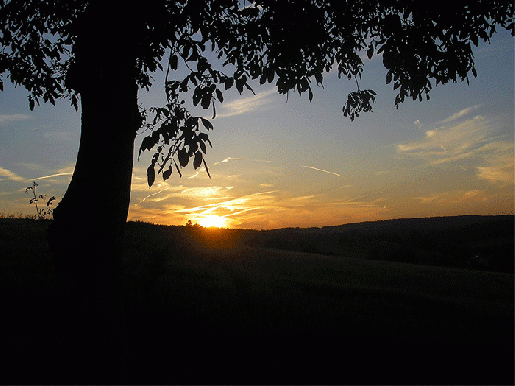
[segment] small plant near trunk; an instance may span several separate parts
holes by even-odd
[[[46,219],[52,215],[53,210],[52,205],[54,200],[56,199],[55,196],[50,197],[46,203],[46,207],[40,208],[40,203],[46,201],[47,195],[37,194],[36,190],[37,190],[38,185],[34,180],[31,186],[26,188],[25,192],[31,196],[29,204],[35,204],[36,214],[35,219],[39,220]]]

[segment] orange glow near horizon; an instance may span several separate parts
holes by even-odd
[[[195,219],[195,223],[196,221],[200,226],[208,228],[213,227],[220,228],[227,227],[228,223],[227,219],[225,217],[214,215],[206,215],[199,218]]]

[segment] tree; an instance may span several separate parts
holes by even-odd
[[[336,66],[340,77],[356,80],[357,90],[350,92],[343,106],[343,115],[352,119],[372,109],[375,92],[358,88],[364,62],[359,53],[366,52],[368,58],[380,53],[387,72],[386,79],[398,92],[394,102],[397,106],[407,98],[427,99],[434,84],[469,80],[469,74],[476,75],[471,44],[489,40],[498,25],[514,32],[512,0],[463,0],[450,3],[444,8],[410,0],[356,1],[324,0],[258,0],[252,2],[233,0],[147,0],[144,6],[137,2],[89,0],[43,1],[0,0],[0,73],[15,84],[24,86],[29,92],[29,105],[32,110],[41,101],[53,103],[59,98],[69,98],[73,105],[82,109],[81,137],[75,170],[67,192],[55,210],[50,232],[51,247],[55,255],[59,284],[70,297],[65,300],[84,321],[81,328],[85,335],[80,344],[93,346],[111,338],[121,315],[112,304],[118,304],[121,269],[119,247],[128,213],[134,144],[137,130],[144,125],[152,131],[143,141],[139,151],[155,151],[147,173],[149,186],[154,183],[156,172],[166,180],[176,168],[178,173],[192,161],[194,169],[204,165],[208,172],[204,156],[210,143],[207,131],[213,128],[211,120],[191,115],[183,100],[192,91],[192,102],[216,113],[216,105],[223,102],[224,91],[235,88],[241,93],[252,88],[249,82],[275,83],[280,94],[296,91],[313,99],[312,84],[322,85],[324,73]],[[152,85],[151,72],[161,68],[164,58],[166,71],[165,90],[168,104],[145,111],[138,109],[138,90]],[[101,349],[96,358],[81,358],[101,367],[115,353]],[[83,202],[97,198],[95,213],[85,213]],[[174,77],[180,63],[189,70],[184,78]]]

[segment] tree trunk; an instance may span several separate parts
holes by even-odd
[[[134,50],[131,46],[130,19],[110,11],[93,1],[79,21],[75,54],[72,83],[80,94],[82,114],[80,144],[75,169],[69,186],[62,200],[54,212],[54,218],[49,233],[49,240],[55,259],[56,276],[60,297],[59,333],[59,370],[63,382],[118,382],[122,379],[124,346],[123,309],[121,298],[121,259],[120,246],[128,213],[133,162],[134,139],[141,122],[137,104],[136,66]]]

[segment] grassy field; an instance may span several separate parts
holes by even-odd
[[[513,384],[514,364],[514,274],[423,265],[341,256],[331,256],[246,246],[244,231],[224,231],[158,226],[129,222],[124,250],[124,292],[127,345],[126,383],[316,383]],[[48,222],[40,221],[0,219],[1,360],[5,383],[48,383],[57,380],[64,371],[54,359],[60,309],[57,304],[52,259],[44,236]],[[88,379],[86,370],[78,379]]]

